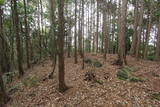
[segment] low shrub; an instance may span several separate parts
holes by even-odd
[[[127,71],[123,70],[119,70],[117,74],[117,77],[121,80],[127,80],[129,77],[129,73]]]
[[[121,68],[120,68],[117,74],[118,79],[123,80],[128,80],[130,82],[143,82],[146,80],[138,77],[132,76],[132,73],[130,72],[136,72],[137,70],[133,68],[126,66]]]

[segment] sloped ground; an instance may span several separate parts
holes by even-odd
[[[57,81],[58,73],[57,68],[54,74],[54,79],[52,80],[47,79],[46,81],[42,81],[48,74],[48,73],[52,71],[52,65],[50,60],[46,60],[43,64],[35,65],[32,69],[25,71],[27,72],[25,76],[26,77],[33,74],[37,75],[38,79],[38,83],[32,87],[28,87],[24,86],[21,82],[23,79],[15,81],[13,84],[21,84],[21,85],[15,93],[11,94],[12,99],[7,105],[7,107],[160,107],[160,101],[151,98],[152,93],[160,92],[160,63],[148,61],[141,60],[137,61],[131,57],[127,57],[129,66],[135,67],[138,71],[134,73],[134,75],[148,79],[144,82],[133,83],[127,81],[119,80],[116,75],[119,67],[112,64],[116,57],[115,55],[107,55],[107,61],[104,63],[102,55],[85,55],[88,57],[97,59],[103,63],[103,66],[100,68],[94,68],[96,77],[99,80],[103,82],[103,84],[96,83],[92,82],[88,82],[84,80],[85,76],[84,76],[86,72],[90,69],[89,65],[85,65],[85,69],[83,71],[81,68],[81,61],[76,65],[73,58],[66,58],[65,61],[66,80],[66,84],[71,87],[71,88],[62,94],[57,91],[58,82]]]

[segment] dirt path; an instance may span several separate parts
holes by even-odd
[[[38,78],[38,84],[33,87],[27,87],[22,84],[18,91],[11,95],[13,100],[8,103],[6,107],[160,107],[160,101],[151,99],[150,97],[151,93],[156,92],[160,92],[160,77],[154,75],[153,73],[160,76],[160,63],[153,62],[149,61],[142,61],[144,60],[137,61],[129,56],[128,59],[129,66],[137,67],[138,71],[134,74],[136,75],[147,78],[148,80],[142,83],[133,83],[117,79],[116,74],[119,67],[111,64],[115,60],[116,56],[112,55],[107,55],[107,62],[104,63],[101,55],[96,56],[88,55],[88,57],[95,58],[101,61],[104,65],[100,68],[94,68],[96,76],[99,80],[103,82],[103,84],[96,83],[84,81],[84,76],[86,71],[90,69],[86,64],[85,68],[86,69],[82,71],[80,61],[77,65],[73,63],[75,59],[71,58],[65,58],[66,83],[67,85],[73,87],[69,89],[69,90],[62,94],[57,91],[57,68],[53,80],[49,80],[43,81],[43,78],[47,76],[50,71],[51,73],[52,69],[51,61],[48,60],[44,62],[44,66],[40,65],[37,65],[31,69],[25,72],[30,72],[27,74],[35,74]],[[22,83],[20,80],[14,84]]]

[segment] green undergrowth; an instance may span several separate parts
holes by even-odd
[[[97,60],[98,59],[90,59],[88,58],[84,60],[85,63],[98,68],[101,67],[102,67],[102,63]]]
[[[36,74],[31,74],[33,75],[30,75],[22,80],[23,85],[27,87],[35,87],[33,86],[37,85],[38,81],[38,76],[37,78]]]
[[[132,82],[144,82],[146,79],[141,78],[133,76],[132,73],[137,71],[138,70],[132,67],[126,66],[125,66],[121,68],[120,68],[118,72],[117,73],[117,77],[118,79],[127,81]]]

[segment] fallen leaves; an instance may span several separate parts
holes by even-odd
[[[149,61],[144,61],[142,60],[138,61],[131,57],[127,57],[129,65],[135,68],[137,72],[134,72],[134,76],[140,76],[146,78],[150,80],[143,83],[132,83],[128,81],[122,81],[118,79],[116,75],[118,71],[119,66],[113,66],[112,63],[117,57],[114,55],[107,55],[107,61],[102,64],[104,65],[100,68],[95,68],[94,74],[98,80],[103,81],[103,84],[99,84],[92,82],[84,81],[84,76],[86,72],[90,69],[88,65],[85,65],[85,69],[81,71],[81,60],[78,61],[80,62],[76,65],[73,58],[66,58],[65,61],[66,80],[66,84],[73,87],[63,94],[62,94],[57,91],[58,81],[58,73],[56,68],[53,79],[49,79],[46,81],[42,81],[41,78],[44,78],[48,73],[52,71],[51,60],[44,61],[44,66],[38,65],[32,68],[32,72],[26,73],[26,77],[36,73],[36,76],[40,79],[35,87],[30,87],[22,86],[13,94],[11,96],[13,100],[8,103],[7,107],[19,106],[22,107],[34,107],[38,106],[43,107],[72,107],[76,106],[83,107],[95,107],[99,106],[118,107],[132,107],[130,106],[140,107],[147,106],[145,107],[154,106],[160,106],[160,101],[151,99],[149,96],[154,93],[160,92],[159,77],[156,75],[160,75],[160,66],[159,68],[160,63],[153,62]],[[102,55],[98,54],[99,55],[93,55],[87,54],[87,57],[91,58],[96,59],[101,62],[103,62]],[[21,80],[17,80],[11,84],[14,85],[21,83]]]

